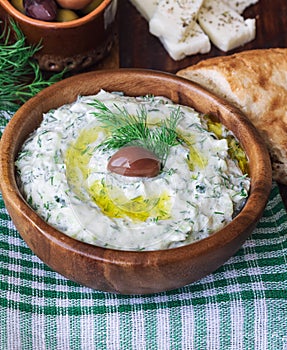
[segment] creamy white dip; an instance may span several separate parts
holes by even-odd
[[[101,91],[95,96],[79,97],[76,102],[46,113],[40,126],[23,145],[16,162],[22,191],[28,203],[48,223],[64,233],[76,239],[95,245],[124,250],[150,250],[170,248],[187,244],[206,237],[229,223],[242,207],[248,195],[250,180],[240,169],[236,159],[232,159],[228,152],[228,143],[225,137],[219,139],[207,127],[206,120],[197,111],[185,106],[180,106],[181,117],[177,126],[177,134],[187,142],[172,147],[162,170],[158,176],[151,178],[128,177],[109,172],[107,168],[108,161],[116,150],[104,151],[97,146],[107,138],[108,130],[104,129],[93,113],[96,109],[90,104],[97,100],[101,101],[112,110],[124,107],[129,113],[134,114],[144,105],[148,113],[148,124],[154,125],[168,116],[177,106],[164,97],[127,97],[120,94]],[[223,137],[232,134],[223,129]]]

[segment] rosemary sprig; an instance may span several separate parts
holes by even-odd
[[[163,165],[165,164],[170,148],[179,143],[179,137],[175,129],[182,114],[179,107],[173,109],[170,114],[159,126],[151,127],[148,124],[148,112],[144,106],[140,106],[135,115],[130,114],[125,107],[121,108],[115,104],[114,105],[116,111],[113,111],[102,102],[97,100],[90,104],[98,110],[92,114],[102,123],[103,127],[108,129],[110,133],[110,136],[98,146],[105,150],[110,149],[117,149],[127,145],[137,145],[146,148],[154,153],[160,160]]]
[[[28,100],[44,88],[63,78],[64,72],[53,75],[47,79],[44,78],[37,63],[33,58],[34,54],[41,49],[40,42],[38,45],[32,46],[27,45],[25,41],[26,39],[23,33],[16,23],[11,19],[8,24],[6,21],[0,39],[0,110],[5,111],[14,111],[18,109],[20,105]]]

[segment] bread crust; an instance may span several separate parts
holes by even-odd
[[[217,95],[226,99],[242,111],[251,121],[264,139],[270,153],[272,163],[274,180],[287,185],[287,48],[276,48],[274,49],[261,49],[246,51],[228,56],[224,56],[207,59],[197,64],[178,71],[177,75],[196,82]]]

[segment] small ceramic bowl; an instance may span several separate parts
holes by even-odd
[[[175,289],[197,280],[217,269],[238,250],[254,229],[264,210],[270,193],[272,180],[270,159],[264,143],[253,126],[237,109],[193,83],[170,74],[151,71],[123,69],[84,73],[64,80],[44,90],[21,107],[6,127],[1,142],[0,184],[6,206],[17,229],[30,248],[39,258],[53,269],[69,279],[98,290],[128,294],[145,294]],[[48,225],[32,210],[24,199],[17,184],[14,162],[21,146],[31,132],[37,128],[41,122],[43,113],[60,106],[75,101],[78,95],[89,95],[97,93],[101,88],[110,91],[123,91],[126,95],[135,96],[150,94],[165,96],[180,104],[191,106],[201,112],[214,115],[238,138],[249,159],[251,182],[251,190],[246,204],[241,212],[226,226],[209,237],[186,246],[171,249],[154,251],[125,251],[108,249],[87,244],[71,238]]]
[[[18,11],[8,0],[1,0],[0,5],[0,16],[5,18],[9,17],[14,19],[23,32],[29,45],[36,45],[41,43],[42,47],[35,55],[41,69],[43,70],[56,72],[61,71],[65,68],[74,71],[80,71],[93,65],[105,57],[110,51],[112,47],[116,33],[117,0],[105,0],[94,10],[85,16],[78,19],[67,22],[47,22],[34,19],[27,16]]]

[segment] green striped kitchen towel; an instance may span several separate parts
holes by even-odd
[[[277,187],[274,183],[268,205],[263,216],[254,232],[237,254],[215,272],[199,281],[178,290],[146,296],[123,296],[93,290],[79,285],[66,279],[46,266],[31,251],[16,231],[0,197],[0,250],[1,264],[0,313],[1,317],[0,334],[0,349],[5,350],[102,350],[186,349],[205,350],[246,350],[287,350],[287,344],[287,215]]]

